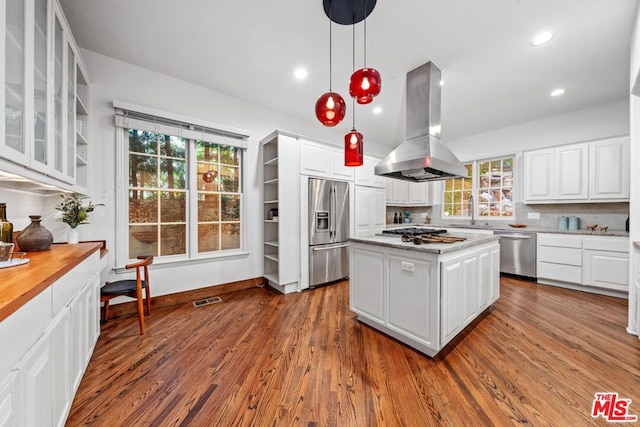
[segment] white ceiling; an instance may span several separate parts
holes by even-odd
[[[405,74],[430,59],[440,68],[445,82],[442,94],[442,137],[444,141],[623,99],[629,94],[629,43],[638,0],[379,0],[367,22],[367,65],[379,70],[383,78],[382,93],[369,105],[356,107],[356,127],[370,140],[390,146],[396,146],[404,137]],[[322,9],[322,0],[182,0],[60,0],[78,44],[83,48],[306,119],[316,121],[314,113],[315,100],[329,87],[329,21]],[[333,89],[343,95],[348,105],[347,117],[339,126],[347,133],[351,127],[351,103],[348,97],[348,79],[352,71],[352,26],[333,25]],[[544,46],[530,47],[530,39],[541,30],[556,32],[555,38]],[[356,68],[362,67],[363,23],[356,25]],[[293,69],[304,65],[309,71],[309,78],[302,83],[293,77]],[[564,96],[552,99],[548,94],[558,86],[567,89]],[[375,105],[384,108],[381,116],[372,115]]]

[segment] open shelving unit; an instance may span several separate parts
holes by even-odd
[[[76,84],[75,105],[76,109],[75,124],[76,160],[76,185],[86,188],[88,184],[88,126],[89,112],[88,108],[89,102],[89,82],[81,66],[77,62],[76,67]]]
[[[263,172],[263,200],[264,222],[264,277],[276,285],[280,285],[279,274],[279,247],[278,243],[279,231],[279,220],[273,219],[273,213],[277,211],[279,206],[278,199],[278,140],[274,139],[263,144],[263,159],[264,163]]]
[[[262,180],[263,202],[263,275],[268,281],[270,286],[284,293],[288,293],[298,290],[300,270],[300,259],[299,248],[295,246],[299,239],[299,215],[295,214],[299,211],[298,146],[296,138],[275,132],[262,141],[262,157],[263,161]]]

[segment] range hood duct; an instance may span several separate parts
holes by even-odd
[[[407,73],[406,84],[406,141],[401,144],[381,161],[375,168],[375,174],[391,178],[417,182],[441,180],[456,177],[468,177],[468,170],[447,147],[440,141],[441,121],[441,89],[440,85],[441,77],[441,72],[431,61],[427,63]]]

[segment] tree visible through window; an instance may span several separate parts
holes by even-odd
[[[242,198],[240,178],[241,148],[134,129],[128,129],[129,159],[129,186],[128,190],[129,226],[129,260],[140,254],[150,254],[156,256],[189,256],[190,239],[196,239],[197,252],[202,253],[236,249],[241,248],[241,204]],[[189,224],[189,212],[192,208],[196,210],[197,224]],[[190,193],[188,184],[194,176],[196,184],[195,195]],[[189,150],[195,150],[195,164],[189,164]]]
[[[458,178],[446,180],[444,186],[444,196],[443,211],[445,216],[470,216],[470,206],[469,199],[472,194],[473,164],[466,164],[465,166],[468,172],[468,178]]]
[[[450,217],[471,218],[471,207],[470,196],[474,196],[474,206],[476,217],[514,217],[513,193],[514,179],[513,156],[501,158],[474,162],[465,165],[469,174],[469,178],[458,178],[446,180],[444,185],[443,198],[443,216]]]

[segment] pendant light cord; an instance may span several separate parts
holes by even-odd
[[[352,26],[352,72],[355,72],[355,13],[353,19],[354,22]],[[355,98],[352,97],[352,130],[355,131]]]
[[[332,89],[332,3],[330,0],[330,9],[329,16],[330,20],[329,24],[330,42],[329,62],[330,80],[329,90],[331,93]]]
[[[366,68],[366,39],[367,41],[366,34],[366,20],[367,16],[366,5],[366,0],[363,0],[364,23],[364,38],[363,42],[364,46],[364,67],[362,68]]]

